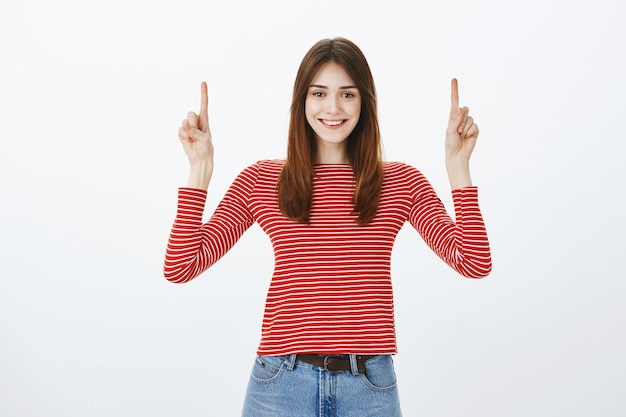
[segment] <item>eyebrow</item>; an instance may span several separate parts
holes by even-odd
[[[308,87],[311,88],[316,88],[329,89],[329,87],[328,86],[313,84],[312,84]],[[350,85],[346,86],[340,86],[339,89],[358,89],[358,87],[354,85]]]

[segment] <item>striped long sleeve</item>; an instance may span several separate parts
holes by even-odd
[[[452,196],[455,214],[455,222],[450,218],[441,201],[423,175],[414,170],[411,180],[419,184],[414,190],[418,193],[414,198],[414,203],[409,216],[409,221],[432,250],[451,267],[461,275],[471,278],[481,278],[486,276],[490,273],[492,268],[489,243],[485,226],[478,204],[478,187],[469,187],[452,191]]]
[[[179,188],[177,213],[172,228],[167,246],[164,267],[164,275],[167,280],[176,283],[184,283],[198,276],[221,258],[237,241],[246,230],[253,224],[254,220],[247,208],[247,201],[254,185],[255,177],[254,167],[248,167],[233,183],[218,206],[214,214],[206,224],[201,224],[207,195],[205,190],[186,188]]]
[[[385,163],[383,183],[378,211],[372,222],[366,226],[358,226],[352,200],[355,184],[351,167],[347,165],[316,165],[313,189],[313,200],[309,224],[290,221],[279,211],[275,187],[284,161],[259,161],[245,169],[235,180],[209,220],[203,224],[202,217],[206,196],[202,190],[179,189],[178,209],[167,247],[164,271],[166,278],[173,282],[185,282],[195,277],[223,256],[255,221],[269,237],[274,251],[275,264],[266,300],[258,353],[269,355],[300,353],[340,354],[345,353],[372,354],[396,353],[396,343],[391,276],[391,254],[396,235],[406,222],[410,222],[431,249],[452,268],[467,277],[484,277],[491,271],[490,247],[478,203],[477,188],[473,187],[453,191],[455,221],[449,216],[430,184],[418,169],[402,163]]]

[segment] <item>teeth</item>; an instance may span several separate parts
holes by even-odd
[[[339,125],[344,121],[340,120],[323,120],[324,123],[331,126],[335,126]]]

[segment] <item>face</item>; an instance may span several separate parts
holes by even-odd
[[[315,76],[308,90],[305,102],[305,112],[307,121],[314,131],[318,141],[318,146],[339,146],[345,149],[345,140],[350,134],[358,123],[361,109],[361,96],[355,84],[345,71],[342,66],[334,62],[328,62],[323,65]]]

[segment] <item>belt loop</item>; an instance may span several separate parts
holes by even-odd
[[[360,375],[359,374],[358,366],[357,363],[357,359],[355,354],[351,354],[349,355],[351,371],[354,376]]]
[[[287,368],[288,370],[292,371],[294,368],[296,360],[296,354],[291,354],[286,360]]]

